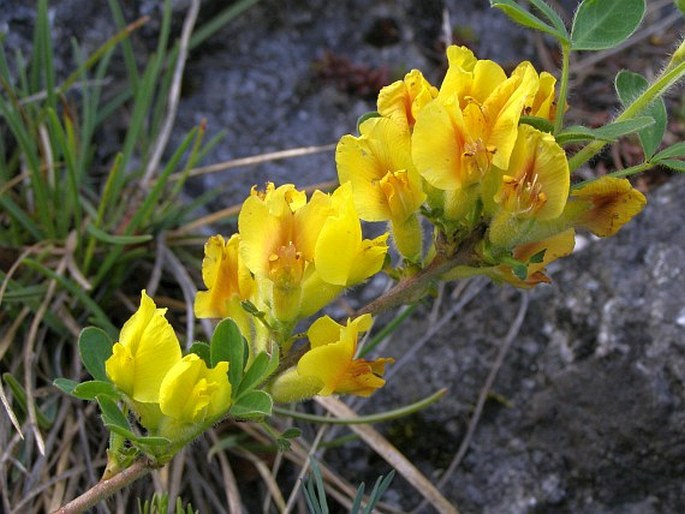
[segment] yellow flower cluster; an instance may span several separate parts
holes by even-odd
[[[400,80],[382,89],[377,101],[377,115],[361,122],[358,136],[344,135],[337,147],[336,160],[340,182],[351,184],[354,202],[362,219],[369,221],[387,221],[398,251],[408,261],[419,264],[439,252],[453,251],[434,247],[424,253],[422,226],[417,216],[423,211],[436,227],[436,240],[447,241],[453,249],[479,226],[488,228],[479,250],[481,259],[475,266],[455,268],[444,277],[451,279],[480,272],[525,288],[547,279],[541,269],[552,260],[568,254],[573,248],[574,228],[583,227],[600,236],[611,235],[645,206],[645,198],[625,180],[604,177],[571,191],[567,155],[552,135],[522,122],[522,115],[551,120],[555,117],[555,78],[547,72],[538,73],[529,62],[520,63],[509,76],[495,61],[477,59],[466,47],[451,46],[447,49],[448,69],[439,89],[431,85],[418,70],[413,70]],[[525,278],[513,273],[512,260],[522,264],[528,269]]]
[[[432,86],[417,69],[380,91],[376,113],[359,124],[359,136],[343,135],[335,151],[340,186],[329,194],[316,190],[310,197],[290,184],[254,189],[241,207],[237,232],[226,241],[218,235],[207,240],[201,274],[207,290],[197,293],[194,313],[201,318],[233,318],[250,344],[251,358],[277,344],[282,355],[290,352],[295,324],[324,308],[346,288],[362,282],[381,270],[386,260],[388,233],[374,239],[363,239],[361,221],[387,223],[393,241],[403,260],[405,278],[440,261],[439,278],[453,279],[481,273],[523,288],[547,281],[545,265],[573,251],[576,227],[584,227],[600,237],[613,234],[644,206],[644,197],[625,180],[606,177],[571,189],[567,154],[552,135],[527,124],[523,116],[552,120],[555,115],[555,78],[523,61],[509,75],[495,62],[477,59],[468,48],[452,46],[447,49],[449,67],[440,89]],[[268,387],[275,400],[286,401],[336,393],[368,395],[383,385],[384,366],[392,359],[363,360],[356,357],[359,334],[371,328],[371,315],[363,315],[340,325],[326,315],[314,321],[307,332],[309,348],[291,368],[279,371]],[[471,257],[466,263],[455,258],[464,240],[475,237]],[[432,222],[434,232],[431,243],[424,241],[424,226]],[[177,407],[187,417],[193,409]]]
[[[360,221],[353,203],[350,186],[340,186],[331,195],[316,190],[308,201],[305,193],[288,184],[277,187],[269,182],[264,191],[253,190],[242,206],[238,220],[239,232],[231,237],[225,245],[222,236],[211,237],[205,246],[205,258],[203,262],[203,279],[208,290],[197,294],[194,313],[201,318],[232,317],[238,321],[244,336],[249,337],[250,331],[240,304],[249,301],[268,315],[270,322],[291,325],[298,320],[313,314],[329,303],[347,287],[357,284],[381,270],[387,250],[386,234],[371,240],[363,239]]]
[[[208,368],[205,362],[195,354],[182,355],[180,345],[173,329],[165,317],[166,309],[158,309],[154,302],[143,289],[139,308],[124,325],[120,333],[119,341],[114,344],[112,356],[104,362],[107,376],[130,401],[130,406],[138,416],[143,426],[149,431],[174,440],[190,426],[214,421],[226,413],[231,404],[231,385],[228,380],[228,362],[220,362],[213,368]]]

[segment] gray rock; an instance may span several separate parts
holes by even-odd
[[[611,239],[593,241],[560,264],[552,286],[540,286],[532,293],[524,324],[503,364],[466,457],[443,490],[464,513],[672,513],[685,511],[685,440],[683,429],[685,417],[685,255],[685,229],[681,221],[685,179],[676,177],[652,194],[646,210]],[[450,392],[442,402],[411,418],[389,423],[384,432],[430,477],[437,479],[463,438],[474,405],[497,350],[518,308],[519,293],[492,285],[394,375],[365,409],[373,411],[410,402],[446,385]],[[429,328],[423,316],[416,316],[413,327],[399,332],[384,353],[401,358]],[[420,496],[398,478],[395,487],[402,492],[405,509],[417,504]],[[380,465],[374,473],[388,471]]]

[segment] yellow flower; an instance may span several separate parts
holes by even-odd
[[[438,95],[438,90],[427,81],[419,70],[414,69],[405,75],[404,79],[396,81],[380,90],[377,102],[377,110],[380,115],[391,119],[406,131],[411,131],[414,126],[417,114],[424,106]]]
[[[181,358],[180,344],[171,326],[165,317],[166,309],[159,309],[143,289],[139,308],[124,325],[120,333],[119,342],[114,344],[112,356],[104,363],[107,375],[118,388],[136,402],[149,403],[158,403],[160,386],[165,375]]]
[[[325,395],[336,393],[368,396],[384,385],[385,381],[381,378],[384,372],[386,364],[394,361],[389,358],[382,358],[372,361],[354,358],[356,352],[359,333],[369,330],[373,318],[367,314],[352,320],[348,320],[345,326],[339,324],[327,316],[317,319],[307,332],[312,348],[299,359],[296,372],[302,377],[315,377],[324,385],[316,394]]]
[[[576,226],[584,228],[601,237],[605,237],[613,235],[625,224],[641,211],[646,204],[646,199],[642,193],[633,187],[628,180],[607,176],[603,176],[572,190],[568,205],[563,216]]]
[[[360,218],[366,221],[389,221],[392,227],[394,239],[400,252],[407,258],[414,261],[418,260],[422,251],[421,228],[416,214],[426,198],[422,188],[422,181],[412,162],[409,133],[389,118],[377,117],[366,120],[360,127],[361,137],[346,135],[341,138],[336,150],[336,161],[339,179],[342,184],[350,181],[355,206]]]
[[[575,230],[571,228],[538,242],[527,243],[517,246],[513,252],[513,258],[521,262],[526,263],[533,257],[545,251],[540,262],[530,262],[527,267],[527,275],[525,279],[517,278],[510,265],[502,264],[491,270],[488,274],[497,280],[501,280],[520,288],[530,288],[540,283],[548,283],[552,280],[543,272],[547,265],[560,258],[571,254],[575,245]]]
[[[491,165],[506,169],[516,139],[518,122],[525,105],[535,93],[538,83],[538,76],[530,63],[521,63],[514,74],[507,78],[501,67],[492,61],[477,60],[471,51],[464,47],[451,46],[447,50],[449,67],[437,98],[425,106],[418,114],[412,137],[412,156],[419,172],[431,185],[439,189],[452,190],[462,189],[478,182]]]
[[[203,281],[208,290],[198,292],[195,298],[194,309],[197,318],[223,318],[230,317],[238,323],[244,335],[250,330],[246,314],[241,307],[240,302],[248,299],[253,295],[255,288],[254,280],[249,271],[240,258],[239,253],[240,236],[234,233],[226,243],[221,235],[216,235],[209,238],[204,247],[205,255],[202,264],[202,273]]]
[[[327,303],[347,286],[359,283],[380,270],[387,250],[386,235],[372,240],[362,240],[361,226],[353,204],[350,185],[343,185],[330,195],[316,190],[308,202],[304,192],[298,191],[290,184],[277,187],[270,183],[262,194],[253,188],[251,196],[244,202],[239,217],[238,224],[241,237],[240,255],[248,269],[255,275],[261,300],[272,309],[275,318],[281,321],[292,321],[301,316],[310,314]],[[303,297],[303,291],[310,296]]]
[[[489,231],[489,239],[497,246],[510,247],[524,237],[527,228],[521,224],[527,220],[542,221],[559,217],[565,208],[570,186],[570,176],[566,154],[550,134],[539,131],[528,125],[521,125],[518,129],[518,137],[510,158],[509,167],[505,170],[493,169],[486,178],[483,188],[483,199],[485,211],[494,214]]]
[[[159,398],[160,408],[163,414],[179,424],[195,424],[214,419],[226,412],[231,404],[231,385],[228,380],[227,374],[229,366],[229,362],[219,362],[215,367],[210,369],[202,359],[195,354],[188,354],[175,364],[166,374],[161,384]]]

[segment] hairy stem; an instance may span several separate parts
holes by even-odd
[[[652,101],[661,96],[671,87],[680,80],[685,73],[685,62],[681,62],[674,66],[666,68],[663,73],[613,121],[616,122],[627,120],[638,116]],[[607,142],[598,140],[590,143],[584,147],[569,159],[569,169],[573,171],[583,165],[603,149]]]
[[[152,463],[146,459],[139,459],[130,466],[114,476],[110,479],[102,480],[87,491],[52,513],[53,514],[76,514],[81,513],[94,506],[99,502],[107,498],[135,481],[150,472],[154,467]]]
[[[559,94],[556,108],[554,132],[555,135],[563,129],[563,124],[567,101],[570,69],[570,43],[561,42],[562,58],[562,63]]]
[[[386,293],[368,304],[356,312],[355,317],[367,313],[376,314],[404,304],[411,304],[421,297],[429,287],[444,274],[458,266],[468,265],[478,261],[475,251],[477,244],[481,242],[484,232],[484,227],[477,227],[471,234],[453,253],[445,254],[439,252],[429,265],[413,276],[402,280]]]

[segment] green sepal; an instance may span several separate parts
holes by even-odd
[[[546,253],[547,249],[545,248],[530,257],[529,262],[530,263],[541,263],[544,261],[544,257]]]
[[[538,130],[542,132],[549,133],[553,133],[554,129],[554,124],[545,118],[534,116],[521,116],[519,120],[519,124],[525,124],[529,125]]]
[[[380,113],[376,111],[371,111],[363,114],[358,118],[356,126],[357,134],[361,135],[361,131],[360,128],[363,122],[367,120],[372,118],[381,117]]]

